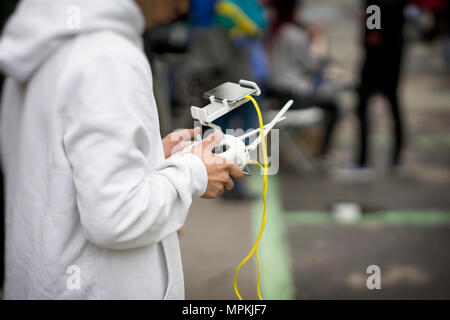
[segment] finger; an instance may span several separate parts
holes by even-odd
[[[177,131],[176,131],[171,134],[170,133],[171,141],[175,142],[188,141],[189,141],[197,134],[199,133],[201,129],[200,127],[197,127],[193,129],[184,129]]]
[[[227,165],[227,161],[225,158],[218,156],[211,152],[204,152],[201,156],[204,163],[208,165]],[[192,151],[196,154],[200,151],[196,150],[199,148],[194,148],[194,151]]]
[[[230,176],[237,180],[238,181],[242,180],[242,179],[244,176],[243,171],[237,166],[233,164],[229,166],[230,174]]]
[[[223,134],[221,133],[215,133],[210,135],[203,141],[202,146],[203,153],[204,152],[211,152],[214,147],[223,139]]]
[[[222,186],[217,194],[217,196],[219,196],[223,194],[225,190],[224,186]]]
[[[213,153],[209,153],[205,155],[210,160],[212,164],[221,165],[228,165],[228,161],[223,157],[216,155]]]
[[[201,198],[206,199],[212,199],[215,197],[209,192],[204,192],[206,193],[202,195]]]
[[[182,150],[187,147],[195,143],[195,141],[183,141],[174,146],[171,152],[172,152],[172,154],[176,153],[181,150]]]
[[[189,130],[185,129],[182,130],[173,132],[172,133],[168,135],[169,140],[173,143],[171,144],[176,144],[180,142],[185,140],[189,140],[190,136]]]
[[[228,190],[232,190],[234,187],[234,183],[232,179],[231,178],[227,178],[229,179],[225,182],[225,189]]]

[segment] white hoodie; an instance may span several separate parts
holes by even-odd
[[[3,294],[9,299],[184,299],[184,284],[177,232],[184,222],[193,197],[203,195],[207,185],[206,170],[200,158],[190,154],[177,160],[165,161],[159,130],[157,109],[152,91],[152,77],[150,68],[142,51],[141,34],[144,29],[144,18],[134,0],[23,0],[6,26],[0,44],[0,67],[8,76],[4,89],[1,108],[1,158],[6,181],[6,280]],[[80,13],[80,30],[69,28],[75,11]]]

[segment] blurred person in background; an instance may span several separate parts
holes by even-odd
[[[376,5],[380,7],[381,17],[381,29],[369,29],[366,25],[366,19],[362,19],[363,33],[363,46],[365,54],[362,67],[358,92],[359,98],[357,113],[359,121],[359,141],[355,172],[367,170],[369,157],[369,140],[370,126],[369,99],[375,94],[380,93],[386,98],[389,104],[391,113],[394,141],[390,158],[391,168],[398,168],[401,164],[401,158],[404,142],[403,124],[401,106],[398,95],[398,87],[400,78],[404,44],[404,38],[403,33],[405,0],[366,0],[363,7],[364,13],[369,6]]]
[[[416,34],[416,38],[427,42],[431,42],[437,38],[442,37],[443,58],[447,68],[447,71],[450,72],[450,1],[446,0],[409,0],[406,11],[406,18],[408,23],[408,27],[412,27]]]
[[[445,27],[446,13],[448,1],[446,0],[407,0],[405,7],[405,19],[408,25],[408,34],[413,32],[413,37],[409,34],[408,35],[408,39],[413,38],[418,38],[423,41],[430,42],[445,33]]]
[[[295,103],[293,107],[301,109],[312,107],[318,107],[324,111],[326,131],[324,139],[319,152],[319,156],[324,157],[328,152],[333,131],[338,118],[339,109],[336,100],[336,94],[343,88],[342,84],[329,78],[328,69],[330,59],[324,33],[320,27],[306,24],[296,20],[296,16],[301,4],[299,0],[268,0],[267,3],[272,11],[272,21],[268,36],[268,48],[271,70],[268,82],[268,94],[279,97],[283,100],[294,98]]]
[[[180,147],[180,139],[193,137],[193,129],[161,139],[155,100],[152,88],[152,72],[143,51],[142,34],[145,29],[171,20],[188,9],[187,0],[60,0],[50,2],[46,0],[22,0],[6,26],[0,44],[0,69],[7,75],[1,103],[1,158],[6,180],[6,272],[4,294],[7,299],[184,299],[184,284],[177,230],[184,224],[193,197],[213,198],[234,186],[231,177],[240,180],[243,172],[236,166],[225,163],[210,150],[222,137],[213,134],[192,152],[177,159],[167,159],[175,148]]]

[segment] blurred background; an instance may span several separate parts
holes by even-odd
[[[191,0],[190,13],[176,22],[150,30],[144,36],[147,55],[152,65],[162,136],[178,128],[193,128],[190,106],[204,106],[203,93],[226,81],[237,82],[241,79],[256,81],[264,93],[258,98],[266,123],[290,98],[295,101],[279,131],[280,172],[269,178],[267,225],[259,251],[262,265],[261,286],[263,298],[272,299],[450,299],[450,8],[447,0]],[[233,280],[235,268],[249,252],[258,233],[262,214],[262,178],[255,168],[253,174],[219,199],[210,201],[195,199],[186,224],[180,231],[187,299],[235,299]],[[216,121],[223,128],[257,128],[256,111],[248,104]],[[238,284],[242,297],[256,300],[257,261],[253,259],[240,270]],[[368,266],[377,265],[381,271],[381,288],[372,290],[367,288]],[[4,0],[2,4],[2,16],[7,17],[16,1]],[[367,10],[371,5],[377,5],[381,12]]]

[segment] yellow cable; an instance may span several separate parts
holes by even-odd
[[[264,135],[264,126],[262,117],[260,109],[256,101],[253,97],[249,96],[245,96],[246,99],[251,100],[257,112],[259,121],[260,129],[261,142],[264,160],[264,166],[256,161],[250,161],[250,163],[255,163],[262,169],[264,173],[263,180],[263,215],[260,230],[256,240],[250,252],[238,266],[236,270],[234,275],[234,279],[233,283],[235,292],[239,300],[242,300],[242,298],[237,287],[237,283],[236,281],[238,272],[241,268],[252,256],[256,251],[256,256],[258,267],[257,294],[258,293],[259,300],[263,300],[260,290],[260,283],[261,267],[259,258],[258,253],[258,248],[266,223],[266,195],[268,183],[267,177],[268,167],[268,161],[267,152]]]

